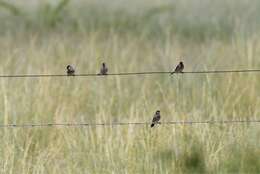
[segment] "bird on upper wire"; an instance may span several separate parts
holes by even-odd
[[[100,73],[97,75],[107,75],[108,69],[109,68],[107,68],[105,63],[102,63],[102,68],[101,66]]]
[[[67,71],[67,75],[70,76],[74,76],[75,74],[75,69],[70,65],[69,65],[66,67]]]
[[[151,127],[153,127],[157,124],[159,124],[159,121],[161,117],[160,112],[160,110],[157,110],[155,113],[153,118],[152,121]]]
[[[184,64],[181,60],[181,62],[178,63],[180,64],[178,64],[173,72],[171,72],[171,75],[175,73],[183,73],[184,68]]]

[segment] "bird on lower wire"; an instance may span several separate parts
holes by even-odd
[[[109,68],[107,68],[105,63],[102,63],[102,68],[101,66],[100,73],[97,75],[107,75],[108,69]]]
[[[183,73],[184,67],[184,65],[182,61],[176,66],[176,67],[174,71],[172,72],[171,73],[171,74],[178,73]]]
[[[75,74],[75,69],[70,65],[69,65],[66,67],[67,71],[67,75],[70,76],[74,76]]]
[[[160,115],[160,111],[158,109],[155,113],[153,118],[152,121],[151,127],[154,127],[156,125],[154,124],[159,124],[159,121],[161,117]]]

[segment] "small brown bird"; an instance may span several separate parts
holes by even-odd
[[[70,65],[68,65],[67,68],[67,75],[70,76],[74,76],[75,74],[75,69]]]
[[[108,69],[109,68],[107,68],[105,63],[102,63],[102,68],[101,66],[100,73],[97,75],[107,75]]]
[[[156,125],[154,124],[159,124],[159,121],[161,117],[160,115],[160,111],[158,110],[157,109],[156,113],[155,113],[153,118],[152,121],[151,127],[154,127]]]
[[[184,67],[184,65],[182,61],[176,66],[175,70],[170,74],[179,73],[183,73]]]

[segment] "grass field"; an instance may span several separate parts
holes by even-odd
[[[66,73],[65,67],[69,64],[75,65],[77,73],[98,73],[101,62],[106,62],[110,72],[169,71],[181,60],[185,62],[185,71],[211,70],[260,69],[260,2],[256,0],[212,0],[189,1],[185,0],[170,1],[145,0],[139,1],[115,0],[110,2],[103,0],[98,1],[82,0],[46,1],[20,0],[0,1],[0,74],[61,74]],[[127,173],[131,174],[142,173],[170,173],[260,173],[260,124],[247,124],[157,125],[154,129],[144,125],[70,128],[0,128],[0,173],[19,174],[62,173]],[[0,78],[0,124],[49,123],[76,123],[145,122],[151,120],[155,111],[161,109],[162,121],[241,120],[260,120],[260,76],[256,73],[235,74],[202,74],[127,76],[87,77],[37,78]]]

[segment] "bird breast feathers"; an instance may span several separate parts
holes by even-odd
[[[154,122],[156,122],[160,120],[160,116],[158,115],[156,116],[154,116],[153,121]]]

